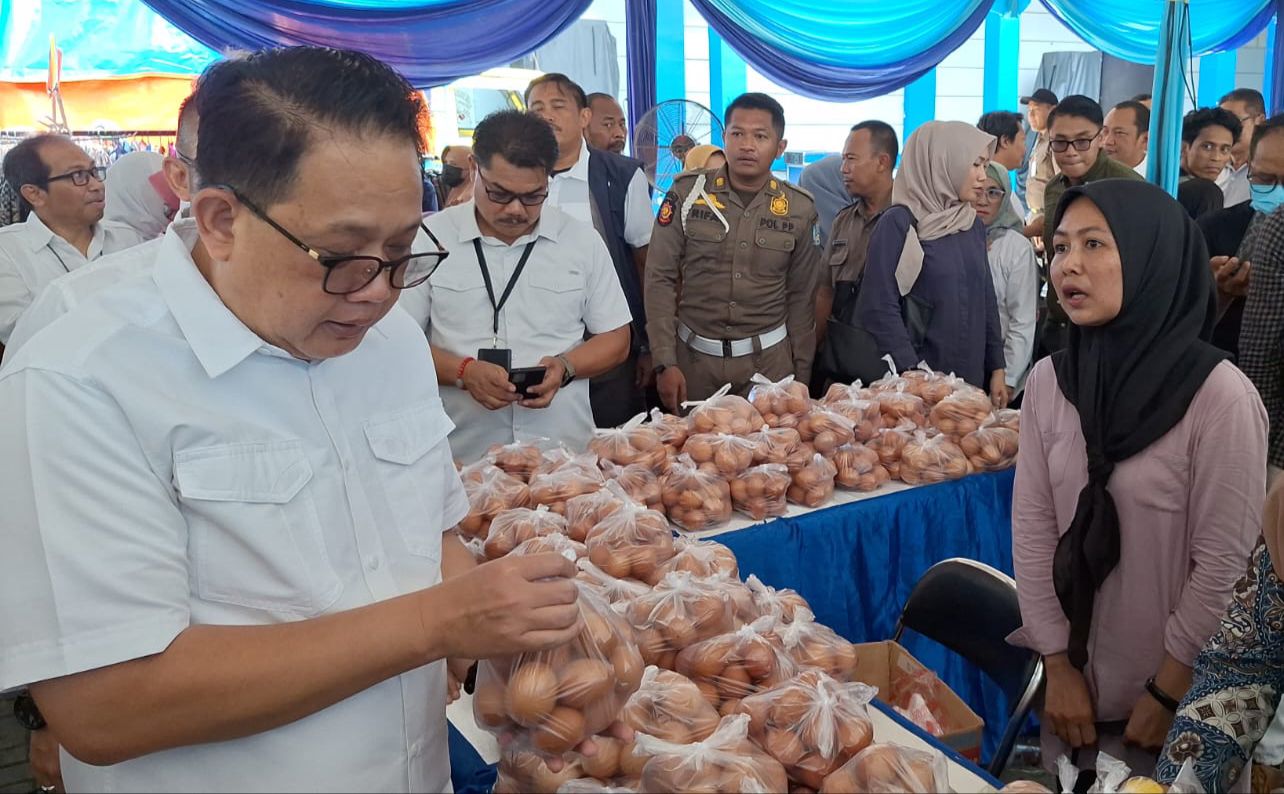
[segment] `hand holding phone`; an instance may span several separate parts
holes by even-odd
[[[509,380],[516,388],[518,393],[525,399],[533,399],[539,397],[529,390],[542,383],[546,376],[546,366],[513,369],[509,371]]]

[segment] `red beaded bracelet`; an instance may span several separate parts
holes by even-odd
[[[474,357],[467,357],[462,360],[457,372],[456,382],[462,389],[462,382],[464,374],[468,366],[476,360]]]

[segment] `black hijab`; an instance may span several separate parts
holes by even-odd
[[[1060,540],[1054,556],[1053,578],[1056,594],[1070,623],[1069,660],[1078,669],[1085,667],[1095,594],[1120,559],[1120,527],[1115,504],[1107,486],[1116,465],[1145,449],[1179,423],[1207,377],[1226,354],[1207,343],[1216,319],[1216,299],[1204,237],[1182,206],[1156,186],[1141,181],[1109,179],[1069,189],[1057,205],[1053,228],[1059,225],[1068,207],[1077,200],[1091,200],[1105,217],[1116,241],[1122,265],[1123,295],[1119,316],[1100,327],[1070,327],[1068,347],[1052,356],[1060,391],[1077,408],[1087,449],[1089,480],[1080,495],[1070,527]]]

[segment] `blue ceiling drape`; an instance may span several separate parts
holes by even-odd
[[[1155,64],[1166,4],[1164,0],[1040,0],[1053,15],[1090,45],[1118,58],[1138,63]],[[1266,27],[1275,12],[1275,2],[1271,0],[1190,0],[1190,29],[1192,36],[1192,55],[1197,56],[1234,49],[1252,40]]]
[[[851,101],[880,96],[907,85],[931,69],[971,36],[984,20],[995,0],[847,0],[841,3],[812,0],[690,0],[695,8],[724,40],[761,74],[798,93],[824,100]]]
[[[221,51],[307,44],[357,49],[389,63],[420,89],[440,85],[513,61],[550,40],[581,16],[592,0],[541,0],[537,5],[527,0],[143,0],[147,5],[200,43]]]

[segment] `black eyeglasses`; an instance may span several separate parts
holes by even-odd
[[[72,184],[78,187],[83,187],[87,185],[92,177],[102,183],[105,179],[107,169],[104,167],[94,167],[89,169],[82,169],[56,176],[50,177],[44,180],[46,184],[61,180],[70,180]]]
[[[510,204],[515,200],[520,202],[524,206],[531,207],[541,205],[548,197],[547,189],[527,193],[519,194],[497,188],[484,177],[478,168],[477,176],[480,180],[490,201],[502,206]]]
[[[371,256],[326,256],[306,244],[273,220],[261,209],[235,189],[227,185],[217,186],[229,191],[254,214],[319,263],[326,271],[322,286],[326,293],[336,295],[352,294],[363,289],[374,281],[385,268],[390,270],[390,283],[395,290],[412,288],[426,282],[449,253],[422,222],[420,227],[438,248],[435,253],[411,254],[390,261]]]
[[[1250,169],[1248,179],[1251,188],[1258,193],[1265,194],[1270,192],[1284,183],[1284,176],[1277,175],[1266,173],[1255,173]]]
[[[1088,150],[1100,134],[1100,129],[1099,132],[1088,138],[1079,138],[1071,140],[1061,139],[1054,139],[1050,141],[1049,146],[1052,152],[1060,153],[1064,153],[1072,146],[1076,151],[1083,152]]]

